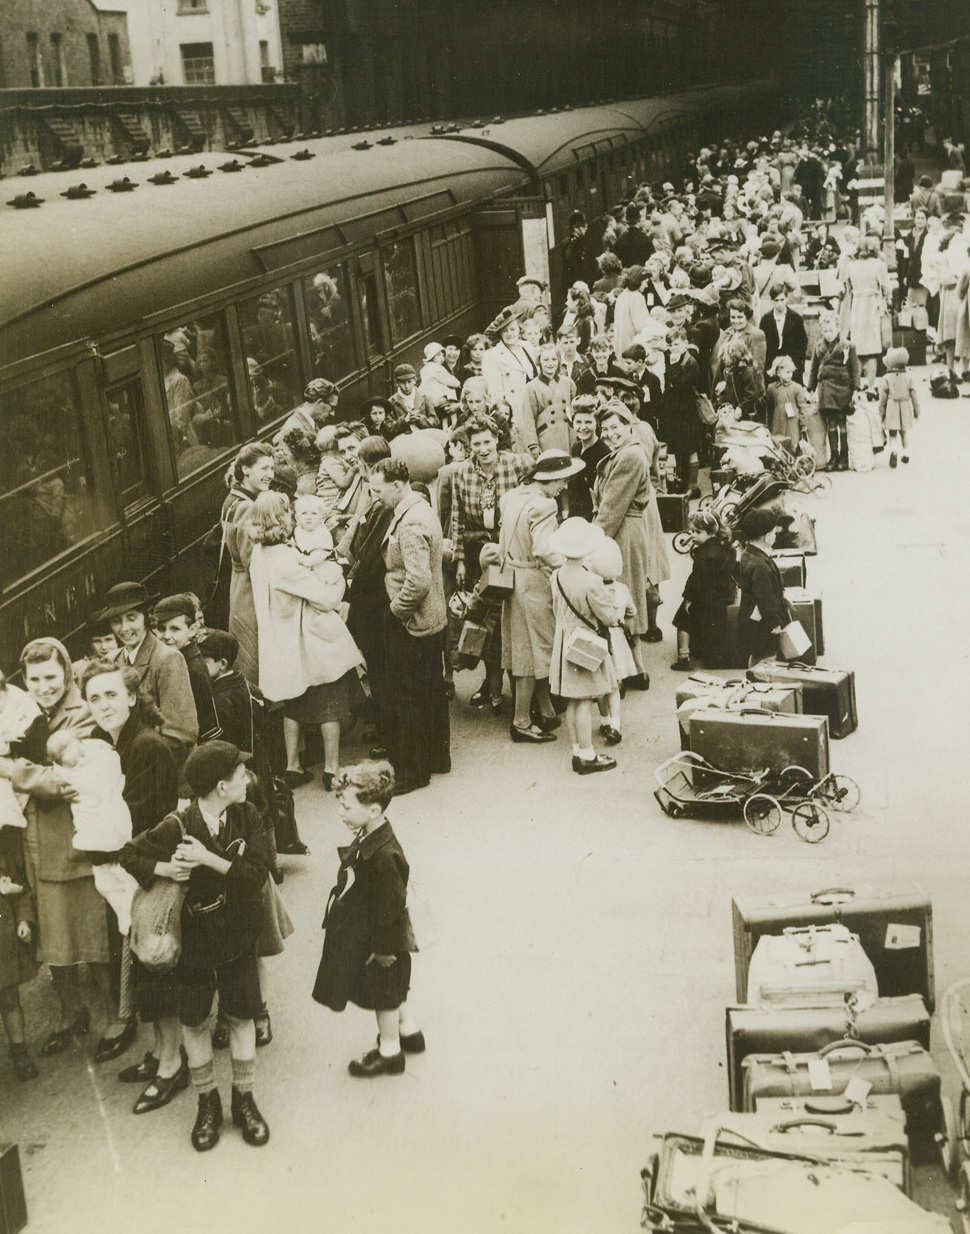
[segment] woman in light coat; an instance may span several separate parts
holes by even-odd
[[[522,408],[513,421],[513,439],[518,453],[531,453],[535,459],[545,450],[558,449],[569,453],[572,444],[569,413],[576,390],[573,380],[562,373],[558,348],[554,343],[542,344],[538,354],[539,375],[527,384]]]
[[[870,382],[875,380],[879,359],[885,350],[881,323],[890,311],[892,285],[886,264],[880,253],[880,242],[875,236],[867,236],[861,242],[858,255],[847,262],[845,272],[845,295],[850,298],[847,338],[853,345],[862,365],[864,375]]]
[[[508,307],[489,326],[487,333],[499,341],[486,352],[482,361],[482,375],[485,380],[490,406],[502,400],[507,401],[512,409],[513,417],[520,412],[524,401],[526,385],[538,374],[538,368],[528,350],[520,340],[520,324],[518,314]]]
[[[615,355],[620,356],[627,350],[650,325],[650,316],[645,298],[640,289],[646,275],[645,267],[638,265],[629,268],[622,273],[620,281],[621,289],[615,298],[613,325],[613,345]]]
[[[293,531],[293,518],[286,495],[268,492],[256,499],[250,519],[254,544],[250,567],[259,637],[261,691],[270,702],[283,702],[287,771],[300,773],[300,724],[320,724],[324,747],[324,787],[329,790],[339,766],[340,727],[350,719],[352,693],[363,658],[339,611],[344,595],[344,577],[335,562],[309,569],[289,540]]]

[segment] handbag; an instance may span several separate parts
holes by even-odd
[[[696,397],[696,409],[699,420],[704,424],[708,426],[714,426],[717,422],[717,413],[708,395],[702,392],[697,392]]]
[[[181,912],[188,890],[188,881],[178,882],[157,876],[151,887],[147,890],[140,887],[134,893],[131,909],[130,947],[133,953],[145,967],[155,972],[165,972],[175,968],[180,958],[182,945]],[[185,833],[181,819],[176,814],[183,837]]]
[[[779,638],[779,652],[781,657],[787,660],[796,660],[812,648],[812,641],[799,621],[795,620],[788,623],[781,631]]]
[[[501,564],[488,566],[483,572],[484,583],[481,589],[481,595],[486,599],[493,602],[502,602],[512,595],[514,588],[514,569],[507,566],[508,552],[502,558]],[[524,511],[520,510],[508,538],[510,543]]]
[[[884,311],[880,317],[880,333],[881,345],[884,350],[888,350],[893,344],[893,338],[892,319],[888,311]]]
[[[566,662],[577,668],[592,672],[601,667],[610,653],[609,639],[601,633],[599,627],[582,614],[573,604],[563,588],[557,572],[556,583],[559,591],[569,608],[584,625],[572,629],[564,639],[563,654]]]

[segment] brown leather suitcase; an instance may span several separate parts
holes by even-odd
[[[829,773],[829,752],[828,721],[824,716],[793,715],[760,711],[727,712],[709,709],[692,713],[689,721],[690,749],[721,771],[746,773],[770,770],[779,772],[792,765],[804,768],[818,781]]]
[[[766,682],[802,682],[804,693],[804,710],[810,714],[826,715],[829,720],[830,737],[842,738],[851,734],[858,726],[855,680],[855,674],[850,670],[823,668],[798,662],[764,661],[747,671],[751,680]]]

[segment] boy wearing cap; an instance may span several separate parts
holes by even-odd
[[[170,814],[157,825],[122,848],[120,863],[147,890],[158,877],[189,884],[181,913],[182,951],[175,972],[179,1015],[193,1086],[198,1096],[198,1113],[190,1139],[197,1152],[216,1146],[224,1114],[216,1082],[209,1020],[214,996],[218,991],[220,1008],[228,1020],[232,1066],[232,1118],[248,1144],[260,1147],[269,1140],[269,1129],[255,1103],[252,1092],[256,1044],[255,1021],[262,1009],[256,958],[256,932],[259,928],[261,891],[269,872],[269,851],[256,808],[245,801],[249,779],[245,764],[249,757],[232,744],[217,739],[195,749],[186,761],[183,773],[197,799],[180,814]]]
[[[395,390],[390,396],[389,401],[394,407],[398,422],[403,427],[401,431],[409,431],[413,429],[439,427],[439,422],[432,403],[417,388],[417,372],[411,364],[402,363],[394,369]]]
[[[161,643],[149,628],[148,615],[154,602],[142,584],[124,581],[109,589],[100,620],[108,622],[122,649],[115,657],[119,663],[132,665],[138,672],[142,690],[161,712],[163,720],[160,732],[171,741],[177,765],[198,738],[199,726],[189,673],[185,660],[178,651]]]
[[[198,719],[199,744],[220,736],[220,728],[215,709],[209,676],[196,639],[197,620],[196,605],[193,597],[186,593],[165,597],[154,606],[153,617],[156,633],[162,643],[181,652],[187,666]]]

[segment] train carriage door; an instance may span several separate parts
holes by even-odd
[[[170,513],[159,499],[158,473],[156,468],[157,444],[147,412],[142,382],[138,344],[132,344],[102,357],[102,375],[108,452],[118,504],[121,509],[126,547],[125,554],[128,577],[144,579],[156,574],[169,564],[173,555],[172,531]]]
[[[514,302],[518,296],[517,281],[524,273],[539,279],[548,286],[550,281],[550,249],[554,241],[551,213],[544,198],[508,198],[501,203],[475,211],[475,227],[482,317],[490,320],[505,306]]]

